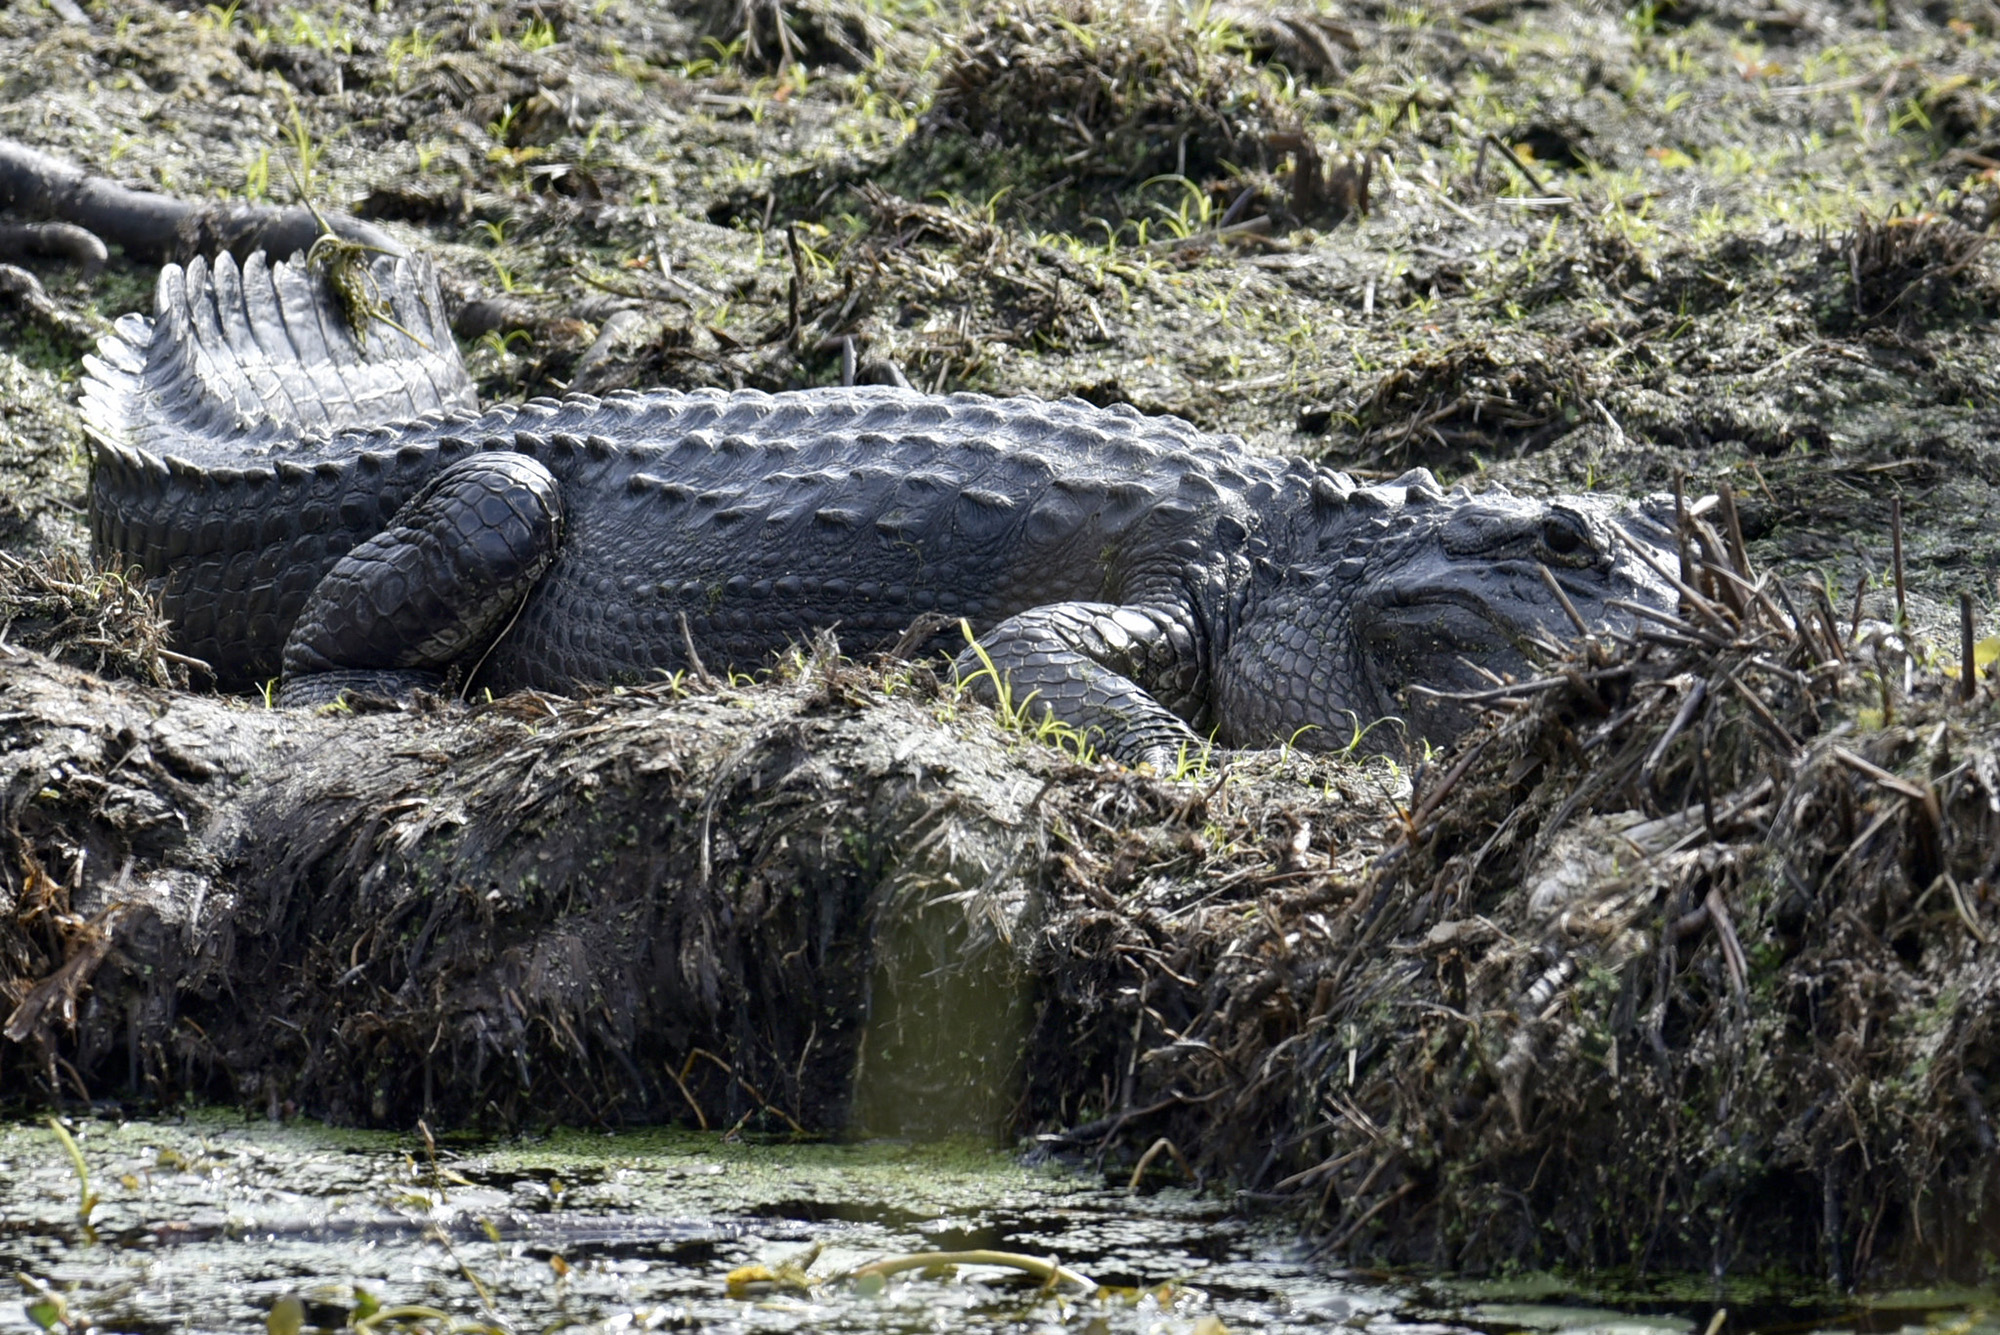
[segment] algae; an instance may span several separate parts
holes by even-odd
[[[285,1296],[298,1296],[313,1325],[340,1326],[371,1298],[383,1306],[422,1304],[463,1320],[500,1320],[510,1329],[607,1330],[725,1324],[734,1329],[934,1330],[940,1322],[988,1329],[1191,1330],[1206,1316],[1234,1328],[1313,1329],[1335,1320],[1372,1318],[1387,1333],[1403,1300],[1391,1290],[1313,1273],[1291,1255],[1282,1230],[1230,1219],[1220,1205],[1177,1190],[1136,1199],[1071,1173],[1026,1169],[998,1149],[965,1143],[836,1145],[732,1141],[691,1132],[560,1133],[496,1143],[449,1137],[431,1150],[419,1136],[343,1131],[300,1122],[282,1125],[208,1112],[135,1124],[78,1120],[75,1132],[104,1194],[93,1244],[76,1237],[67,1159],[43,1126],[0,1127],[0,1260],[64,1297],[75,1329],[230,1330],[255,1329]],[[738,1264],[780,1263],[818,1248],[810,1273],[823,1277],[897,1251],[1003,1245],[1087,1267],[1103,1283],[1151,1290],[1154,1296],[1054,1297],[988,1269],[897,1280],[874,1295],[829,1286],[804,1296],[735,1301],[724,1278]],[[0,1324],[13,1328],[11,1303],[0,1303]]]

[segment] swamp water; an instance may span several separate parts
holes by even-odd
[[[1235,1218],[1220,1200],[1171,1189],[1137,1197],[1062,1167],[1029,1168],[1005,1152],[956,1144],[753,1145],[685,1132],[567,1133],[498,1143],[451,1141],[431,1152],[419,1138],[267,1123],[209,1111],[183,1121],[75,1123],[75,1141],[91,1176],[85,1186],[60,1138],[40,1122],[0,1126],[0,1270],[18,1276],[23,1298],[0,1301],[0,1330],[292,1331],[297,1325],[370,1329],[865,1331],[990,1330],[1181,1333],[1344,1328],[1386,1335],[1551,1331],[1569,1335],[1715,1335],[1716,1290],[1703,1280],[1608,1307],[1542,1276],[1473,1286],[1342,1276],[1308,1260],[1285,1224]],[[2000,1301],[1975,1292],[1890,1295],[1851,1309],[1810,1297],[1788,1306],[1732,1288],[1730,1331],[1854,1331],[2000,1335]],[[732,1293],[731,1271],[805,1263],[815,1282],[898,1253],[976,1248],[1050,1257],[1122,1292],[1106,1298],[1059,1294],[1005,1268],[976,1266],[794,1291],[762,1283]],[[88,1236],[78,1220],[80,1190],[96,1193]]]

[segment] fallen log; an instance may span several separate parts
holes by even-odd
[[[391,254],[406,254],[404,246],[381,228],[335,209],[317,212],[302,205],[283,206],[186,200],[158,193],[132,189],[14,141],[0,140],[0,206],[72,225],[63,236],[68,252],[101,256],[102,244],[92,249],[88,239],[122,247],[132,258],[151,263],[181,261],[226,250],[242,258],[260,249],[280,258],[311,247],[327,228],[347,240]]]

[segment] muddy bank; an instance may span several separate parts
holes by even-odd
[[[931,713],[850,669],[807,664],[793,689],[681,699],[658,693],[575,702],[523,697],[471,711],[318,717],[103,682],[14,650],[0,689],[6,763],[6,1087],[53,1101],[112,1097],[160,1106],[187,1094],[373,1125],[611,1123],[676,1119],[823,1130],[848,1126],[863,1060],[872,1097],[907,1121],[997,1126],[998,1113],[958,1091],[1003,1085],[1017,1045],[1005,1041],[1020,976],[1009,939],[1032,931],[1036,774],[994,738],[957,740]],[[923,981],[933,956],[958,960],[948,988]],[[943,1072],[920,1060],[935,1045],[958,1056]]]
[[[1522,1261],[1738,1272],[1774,1265],[1846,1281],[1989,1273],[2000,1234],[2000,1168],[1991,1103],[1999,1076],[2000,688],[1990,673],[1974,693],[1884,641],[1857,643],[1815,612],[1795,631],[1771,587],[1738,615],[1723,597],[1540,683],[1492,693],[1511,712],[1420,776],[1387,850],[1357,882],[1323,881],[1194,914],[1109,913],[1056,947],[1072,1005],[1063,1046],[1133,1080],[1114,1115],[1065,1132],[1066,1142],[1094,1152],[1169,1136],[1228,1166],[1251,1197],[1303,1205],[1330,1254],[1483,1269]],[[1038,1086],[1061,1108],[1062,1079]]]

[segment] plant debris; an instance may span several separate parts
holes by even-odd
[[[1590,389],[1579,376],[1568,350],[1554,340],[1530,335],[1499,342],[1485,338],[1419,353],[1381,378],[1354,415],[1360,431],[1357,447],[1367,464],[1398,468],[1415,465],[1462,466],[1473,458],[1495,458],[1537,449],[1574,426],[1589,409]]]
[[[1751,575],[1736,543],[1696,520],[1683,606],[1616,640],[1595,639],[1550,677],[1487,692],[1496,720],[1420,776],[1386,851],[1362,878],[1237,871],[1272,888],[1172,910],[1072,914],[1044,935],[1045,972],[1090,985],[1049,1012],[1040,1039],[1091,1070],[1123,1081],[1094,1093],[1091,1074],[1041,1080],[1036,1108],[1069,1127],[1059,1141],[1100,1156],[1168,1132],[1256,1198],[1304,1205],[1323,1251],[1344,1257],[1477,1270],[1518,1263],[1750,1270],[1777,1264],[1817,1271],[1839,1284],[1871,1274],[1975,1274],[2000,1222],[1989,1100],[1999,1076],[2000,684],[1989,671],[1971,700],[1887,626],[1850,627],[1811,589]]]
[[[1989,313],[2000,306],[2000,281],[1976,266],[1992,238],[1990,234],[1974,231],[1947,216],[1894,214],[1879,220],[1863,218],[1836,248],[1844,253],[1850,284],[1851,316],[1856,325],[1914,326],[1941,312]]]
[[[988,10],[981,33],[954,42],[928,113],[929,132],[963,134],[986,148],[1002,148],[1058,163],[1083,197],[1104,203],[1108,194],[1160,177],[1174,177],[1207,198],[1218,193],[1232,200],[1259,173],[1267,180],[1280,162],[1270,137],[1300,129],[1299,112],[1282,106],[1272,85],[1250,56],[1251,46],[1222,7],[1190,14],[1177,5],[1143,6],[1131,0],[1067,0],[1053,7],[1010,2]],[[1284,23],[1274,17],[1266,30],[1267,46],[1283,40],[1322,52],[1338,28],[1295,17]],[[1115,224],[1123,214],[1102,213]]]
[[[0,551],[0,655],[28,649],[99,672],[160,686],[188,687],[191,670],[199,677],[205,666],[168,648],[171,630],[153,598],[123,575],[100,571],[73,552],[59,551],[43,561],[24,561]]]

